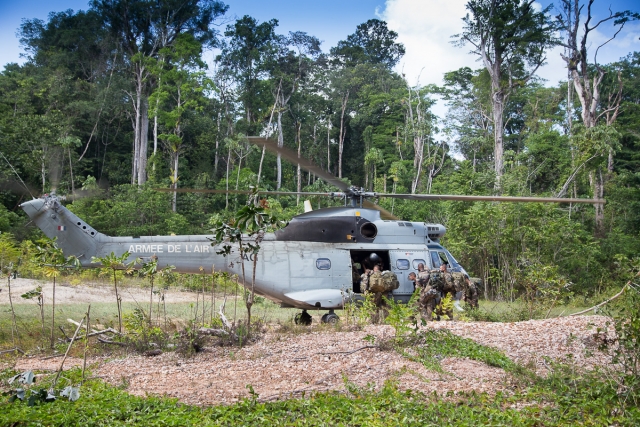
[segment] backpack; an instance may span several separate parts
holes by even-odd
[[[385,291],[389,292],[399,288],[399,281],[396,274],[392,272],[387,270],[382,273],[382,280],[384,284],[385,290]]]
[[[460,292],[464,290],[465,279],[463,274],[459,272],[453,272],[451,274],[453,278],[454,284],[455,292]]]
[[[383,281],[382,274],[381,272],[374,272],[370,274],[369,279],[369,286],[368,288],[370,292],[378,293],[379,292],[385,292],[385,286]]]

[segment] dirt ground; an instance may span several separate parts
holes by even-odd
[[[85,285],[73,286],[63,281],[56,284],[56,303],[63,304],[106,302],[115,301],[115,291],[112,285],[100,283],[91,285]],[[18,278],[11,281],[11,292],[13,304],[35,304],[31,301],[23,299],[19,296],[41,285],[46,299],[52,295],[53,285],[52,281],[46,281]],[[119,292],[123,302],[129,302],[146,301],[149,297],[149,290],[138,287],[119,284]],[[195,293],[185,292],[171,292],[171,302],[195,302],[196,298]],[[5,279],[0,284],[0,305],[9,305],[9,296],[7,283]]]
[[[380,389],[387,380],[397,380],[399,388],[441,393],[463,391],[492,392],[511,389],[509,377],[504,370],[468,359],[445,358],[440,362],[446,374],[434,372],[393,352],[372,348],[365,336],[375,336],[377,342],[394,335],[391,326],[371,325],[356,331],[334,330],[330,328],[312,329],[304,333],[278,333],[277,328],[267,333],[257,342],[242,348],[210,347],[188,359],[171,352],[154,357],[132,355],[122,358],[98,358],[91,360],[93,375],[115,385],[126,384],[130,393],[143,396],[149,394],[175,397],[186,403],[200,405],[230,404],[250,395],[247,386],[251,385],[262,401],[301,396],[316,391],[345,390],[345,381],[364,389]],[[578,316],[510,323],[466,322],[431,322],[427,328],[445,328],[456,334],[499,349],[513,360],[533,366],[542,375],[549,371],[548,360],[572,361],[585,368],[609,364],[611,359],[597,350],[596,327],[604,328],[607,318],[600,316]],[[20,358],[15,365],[15,369],[57,370],[61,359]],[[74,298],[87,302],[93,298],[104,298],[106,289],[84,289],[80,293],[76,287]],[[67,359],[66,367],[82,364],[80,359]],[[16,285],[28,290],[29,284]]]

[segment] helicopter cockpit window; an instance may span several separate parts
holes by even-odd
[[[432,264],[432,268],[436,269],[440,267],[443,263],[445,263],[449,264],[449,261],[447,257],[445,252],[439,251],[438,252],[432,251],[434,252],[430,252]]]
[[[325,258],[320,258],[316,260],[316,265],[317,269],[322,270],[329,270],[331,267],[331,262],[329,259]]]
[[[396,262],[396,267],[400,270],[408,270],[410,266],[410,264],[409,260],[405,259],[398,259]]]
[[[423,264],[427,269],[428,265],[425,260],[421,259],[414,259],[412,264],[414,270],[417,270],[419,264]]]

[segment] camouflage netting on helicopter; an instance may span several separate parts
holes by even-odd
[[[390,271],[385,271],[383,272],[375,272],[370,275],[369,280],[369,290],[372,292],[389,292],[399,288],[399,282],[396,274]]]

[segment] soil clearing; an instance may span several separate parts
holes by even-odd
[[[372,347],[365,337],[376,336],[376,342],[392,337],[395,331],[390,326],[370,325],[360,331],[342,331],[325,328],[319,331],[312,329],[305,333],[279,333],[276,328],[262,336],[260,340],[243,348],[210,347],[188,359],[171,352],[154,357],[135,355],[115,359],[97,358],[91,360],[93,374],[113,385],[126,385],[128,392],[137,395],[163,395],[177,398],[184,403],[202,405],[231,404],[250,395],[249,384],[262,401],[298,397],[318,391],[346,391],[345,381],[363,389],[380,389],[388,379],[396,381],[400,389],[410,389],[427,393],[436,392],[440,394],[463,391],[494,392],[511,389],[509,376],[504,370],[468,359],[445,358],[440,362],[445,374],[427,370],[422,364],[408,360],[394,351],[382,351]],[[598,351],[597,328],[605,328],[608,318],[601,316],[577,316],[509,323],[469,322],[431,322],[427,328],[448,329],[453,333],[501,350],[514,361],[532,366],[543,376],[548,371],[547,360],[570,361],[585,369],[612,363],[609,357]],[[16,362],[15,369],[57,370],[60,359],[21,358]],[[96,294],[76,290],[77,303]],[[65,367],[81,364],[81,360],[68,358]],[[320,320],[314,317],[314,324]]]

